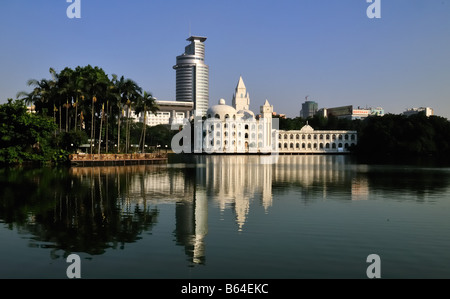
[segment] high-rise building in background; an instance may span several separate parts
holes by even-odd
[[[302,109],[300,113],[300,115],[301,117],[306,119],[310,117],[312,117],[317,113],[318,109],[318,103],[311,101],[306,100],[305,103],[302,104]]]
[[[428,107],[421,107],[419,108],[412,108],[408,109],[402,113],[403,115],[408,116],[417,114],[422,113],[424,113],[426,117],[432,116],[434,115],[434,111],[432,108]]]
[[[206,37],[192,36],[186,40],[192,42],[187,46],[185,48],[185,52],[176,59],[177,64],[173,67],[176,71],[176,101],[189,102],[194,102],[194,112],[196,116],[205,116],[209,106],[209,67],[205,63],[205,45]]]
[[[336,117],[340,119],[348,119],[353,120],[358,119],[362,119],[366,118],[370,116],[384,116],[385,113],[383,108],[379,107],[375,108],[365,108],[359,107],[355,108],[352,104],[351,105],[345,106],[330,108],[323,108],[318,111],[318,114],[324,117],[328,117],[332,116]]]

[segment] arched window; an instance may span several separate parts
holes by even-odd
[[[330,144],[328,143],[326,143],[326,147],[325,145],[326,149],[329,149],[330,148]]]
[[[356,138],[356,137],[353,133],[351,136],[351,140],[355,140]]]
[[[292,143],[290,143],[290,148],[293,149],[294,148],[294,144]]]
[[[284,139],[287,139],[288,137],[288,135],[286,134],[284,134]]]
[[[302,143],[302,149],[305,149],[306,148],[306,144],[304,143]]]
[[[296,149],[299,149],[300,148],[300,144],[298,143],[296,143]]]
[[[336,144],[334,142],[332,145],[333,150],[334,149],[336,149]]]
[[[229,114],[226,114],[225,116],[225,120],[226,119],[230,118]]]
[[[296,134],[296,139],[298,140],[300,138],[299,134]]]
[[[290,139],[293,139],[293,134],[290,134]]]
[[[284,143],[284,148],[287,149],[288,148],[288,144],[286,143]]]
[[[216,119],[220,119],[220,115],[218,114],[216,114],[215,117]]]
[[[245,133],[245,137],[243,138],[248,139],[248,133]]]
[[[323,140],[323,134],[320,134],[320,138],[319,136],[320,140]]]
[[[308,140],[311,140],[311,135],[308,135]]]
[[[308,143],[308,149],[311,149],[311,143]]]
[[[324,147],[323,143],[320,143],[319,148],[321,149],[325,148]]]
[[[328,140],[330,139],[330,135],[328,133],[326,136],[327,141]]]

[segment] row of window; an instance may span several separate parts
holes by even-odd
[[[300,143],[296,143],[294,146],[294,143],[289,143],[291,144],[285,143],[283,144],[281,143],[278,144],[279,149],[283,149],[281,148],[288,149],[288,148],[293,149],[295,145],[295,149],[306,149],[318,149],[316,148],[323,149],[330,149],[343,148],[347,149],[351,146],[355,146],[355,143],[350,143],[352,144],[347,143],[343,144],[344,143],[337,143],[339,144],[333,143],[325,143],[327,144],[321,143],[307,143],[309,144],[303,143],[300,146]]]
[[[221,132],[217,132],[216,135],[216,139],[220,140],[220,136],[221,138],[222,136]],[[250,135],[247,133],[245,133],[244,136],[245,139],[248,139]],[[263,138],[263,134],[261,133],[259,133],[258,136],[259,139],[261,139]],[[223,135],[225,138],[229,136],[228,132],[225,132]],[[256,134],[254,133],[251,135],[252,139],[256,139]],[[242,137],[242,132],[238,132],[237,136],[240,137],[238,138]],[[203,133],[203,137],[205,137],[207,136],[207,132],[205,130]],[[233,137],[235,137],[236,136],[236,132],[232,132],[231,135]],[[210,134],[213,132],[209,132]]]
[[[217,123],[216,125],[212,124],[207,125],[206,127],[211,128],[209,129],[214,130],[215,127],[219,129],[222,127],[222,123]],[[236,127],[239,129],[241,129],[241,123],[238,123],[237,127],[235,122],[234,124],[232,121],[231,125],[231,129],[236,129]],[[223,126],[224,129],[228,129],[229,125],[228,123],[224,123]],[[258,128],[260,131],[264,128],[262,124],[260,124],[259,123]],[[254,131],[256,130],[256,126],[254,123],[251,127],[253,132]],[[249,125],[247,124],[245,124],[244,128],[245,130],[249,130]],[[208,118],[210,118],[210,114],[208,114]],[[216,118],[220,117],[218,116],[220,115],[216,115]],[[227,113],[226,117],[226,119],[228,115]],[[234,115],[233,117],[235,117]]]
[[[295,137],[297,140],[301,139],[305,140],[306,139],[310,140],[312,139],[316,140],[318,139],[322,140],[324,139],[329,140],[330,138],[333,140],[337,139],[342,140],[356,140],[356,135],[354,134],[307,134],[309,135],[303,134],[296,134]],[[291,135],[285,134],[279,134],[279,139],[294,139],[294,135],[295,134],[289,134]]]

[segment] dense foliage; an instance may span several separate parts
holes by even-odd
[[[66,153],[60,150],[55,150],[52,144],[52,136],[55,132],[56,126],[52,120],[46,117],[27,113],[27,108],[21,100],[14,101],[10,98],[7,103],[0,105],[0,164],[12,164],[21,163],[25,161],[32,162],[43,162],[50,161],[57,162],[65,159]]]
[[[379,157],[394,156],[448,156],[450,153],[450,123],[446,118],[435,116],[426,117],[422,112],[418,114],[409,116],[390,114],[382,116],[371,116],[363,120],[359,120],[339,119],[335,117],[326,118],[317,115],[307,120],[299,117],[295,118],[280,119],[279,124],[281,130],[298,130],[307,123],[317,130],[354,130],[358,132],[358,145],[354,149],[355,153],[366,156],[375,156]]]
[[[363,122],[359,134],[358,153],[366,155],[391,155],[395,156],[410,155],[425,155],[446,156],[450,154],[450,123],[447,119],[436,116],[427,117],[423,114],[408,116],[389,114],[382,117],[370,117]]]
[[[67,67],[58,73],[54,69],[50,68],[51,79],[29,80],[28,85],[33,87],[32,92],[19,92],[17,97],[24,100],[26,104],[34,106],[36,114],[52,118],[57,127],[59,132],[72,132],[83,131],[92,141],[90,145],[90,153],[114,152],[127,152],[131,149],[130,128],[133,110],[137,114],[150,112],[155,114],[158,109],[155,99],[150,92],[144,91],[135,81],[113,74],[110,78],[101,68],[88,65],[84,67],[79,66],[73,69]],[[143,152],[145,149],[145,134],[146,126],[142,127],[140,146]],[[80,136],[74,133],[73,137],[78,141]],[[123,132],[122,126],[123,121],[126,125]],[[111,140],[116,146],[110,147]],[[73,144],[77,142],[69,142]]]

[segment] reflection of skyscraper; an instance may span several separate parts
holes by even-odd
[[[191,36],[186,40],[192,43],[185,47],[185,52],[181,55],[177,57],[177,64],[173,67],[176,71],[176,101],[194,102],[194,109],[196,115],[204,116],[209,106],[209,67],[204,63],[205,55],[205,47],[204,43],[207,38],[205,37]]]

